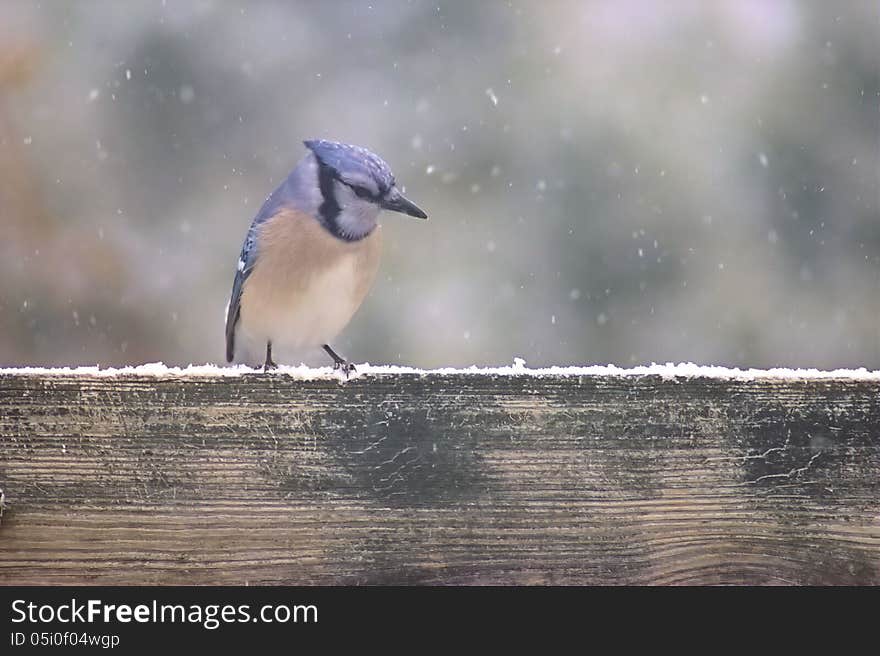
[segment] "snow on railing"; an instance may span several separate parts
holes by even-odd
[[[705,378],[742,380],[765,379],[827,379],[880,380],[880,370],[869,370],[865,368],[828,370],[793,368],[743,369],[712,365],[700,365],[692,363],[672,363],[643,365],[625,368],[614,365],[572,365],[529,368],[522,358],[515,358],[514,363],[506,366],[426,369],[395,365],[372,365],[368,363],[356,364],[357,370],[351,375],[352,380],[360,376],[403,375],[438,376],[452,375],[495,376],[548,376],[629,377],[658,376],[665,379],[684,378]],[[0,375],[71,376],[94,376],[103,377],[126,376],[171,377],[231,377],[264,373],[261,368],[252,368],[244,365],[220,366],[213,364],[170,366],[158,362],[114,368],[103,368],[99,366],[61,367],[28,367],[0,368]],[[300,379],[317,379],[342,378],[341,374],[328,367],[311,368],[305,365],[293,366],[281,365],[269,375],[284,375]]]

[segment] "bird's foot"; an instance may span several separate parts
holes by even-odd
[[[356,366],[346,360],[342,359],[338,361],[334,361],[333,370],[342,370],[345,374],[346,378],[348,378],[352,372],[356,372]]]
[[[337,354],[330,346],[325,344],[323,348],[334,361],[333,370],[342,370],[345,374],[346,378],[348,378],[352,372],[356,372],[355,366],[346,359]]]
[[[265,361],[263,368],[263,373],[268,373],[269,370],[273,370],[278,368],[278,365],[273,361],[272,356],[272,341],[267,341]]]

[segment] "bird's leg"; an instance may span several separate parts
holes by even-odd
[[[334,362],[334,370],[339,369],[343,370],[347,379],[351,372],[356,371],[355,366],[342,357],[337,354],[328,344],[324,344],[323,348],[330,356]]]
[[[277,369],[278,365],[272,360],[272,346],[271,341],[268,341],[266,349],[266,357],[263,369],[265,374],[270,370]]]

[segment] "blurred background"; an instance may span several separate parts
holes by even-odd
[[[0,17],[0,365],[43,365],[223,362],[223,318],[243,237],[263,199],[302,157],[304,138],[323,137],[369,146],[390,163],[408,195],[431,214],[429,223],[384,214],[385,255],[374,290],[334,347],[354,360],[419,366],[507,364],[519,355],[530,365],[683,361],[753,367],[786,366],[880,368],[880,17],[876,2],[729,1],[497,2],[426,1],[244,2],[189,0],[38,2],[3,0]]]

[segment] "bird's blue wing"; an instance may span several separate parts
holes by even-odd
[[[226,354],[227,362],[232,362],[235,354],[235,331],[240,315],[240,303],[243,286],[253,268],[257,254],[257,232],[258,222],[254,221],[250,228],[242,248],[238,262],[226,318]]]

